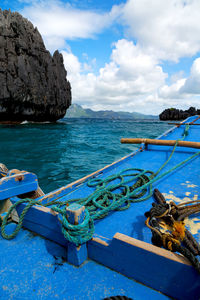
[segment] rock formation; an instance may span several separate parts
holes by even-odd
[[[165,109],[159,116],[160,120],[182,120],[188,118],[189,116],[200,115],[200,110],[193,107],[191,107],[187,110],[185,110],[185,111],[173,108]]]
[[[66,78],[67,73],[64,67],[62,54],[57,51],[52,55],[46,50],[41,36],[37,29],[28,20],[24,18],[18,13],[0,9],[0,122],[5,121],[37,121],[41,122],[46,121],[55,121],[63,117],[71,103],[71,89],[70,84]]]

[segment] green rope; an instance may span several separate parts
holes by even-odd
[[[51,207],[52,210],[58,213],[62,226],[62,231],[65,237],[68,241],[72,242],[78,246],[86,242],[92,238],[94,231],[94,220],[103,218],[113,211],[126,209],[130,207],[131,203],[144,201],[152,196],[152,184],[185,164],[199,155],[200,155],[200,151],[194,154],[162,174],[158,175],[170,160],[174,153],[178,143],[177,140],[168,159],[155,173],[151,171],[147,170],[131,168],[120,171],[118,174],[111,175],[104,179],[93,178],[86,184],[90,187],[96,189],[88,197],[63,201],[59,201],[58,198],[42,205],[41,201],[30,199],[21,199],[12,205],[2,223],[1,228],[1,233],[4,238],[11,239],[15,237],[21,229],[25,215],[31,206],[38,205],[46,207]],[[85,207],[85,216],[84,220],[81,224],[75,225],[70,224],[66,216],[66,206],[73,202],[86,206]],[[5,229],[10,215],[17,206],[23,203],[27,203],[20,216],[17,226],[11,234],[6,234]],[[188,134],[189,126],[186,126],[182,138],[183,140]]]

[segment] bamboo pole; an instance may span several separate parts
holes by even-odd
[[[140,143],[156,145],[170,146],[174,146],[176,142],[176,140],[158,140],[154,139],[136,138],[122,138],[121,141],[121,143],[128,144],[142,144]],[[200,142],[181,141],[180,141],[178,141],[178,146],[183,147],[197,148],[200,149]]]

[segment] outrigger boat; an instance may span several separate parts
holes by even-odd
[[[122,139],[122,143],[140,143],[138,150],[110,165],[73,183],[45,195],[39,189],[36,175],[28,172],[1,168],[0,191],[0,210],[2,219],[0,245],[1,252],[0,289],[0,298],[15,299],[101,299],[112,296],[123,295],[133,299],[167,299],[171,297],[177,299],[200,299],[200,270],[198,261],[200,234],[199,196],[200,190],[200,136],[199,127],[194,125],[200,124],[200,117],[193,116],[172,128],[156,140],[140,139]],[[155,241],[156,233],[161,242],[159,248]],[[190,241],[190,247],[186,245],[186,236]],[[155,207],[164,211],[155,213]],[[192,253],[192,247],[196,249]]]

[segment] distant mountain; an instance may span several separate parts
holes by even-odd
[[[120,111],[116,112],[111,110],[99,111],[94,111],[90,109],[85,109],[81,106],[77,104],[72,104],[66,113],[65,118],[97,118],[99,119],[103,118],[110,119],[158,119],[158,116],[152,115],[145,115],[140,113],[134,112],[131,113],[127,112]]]

